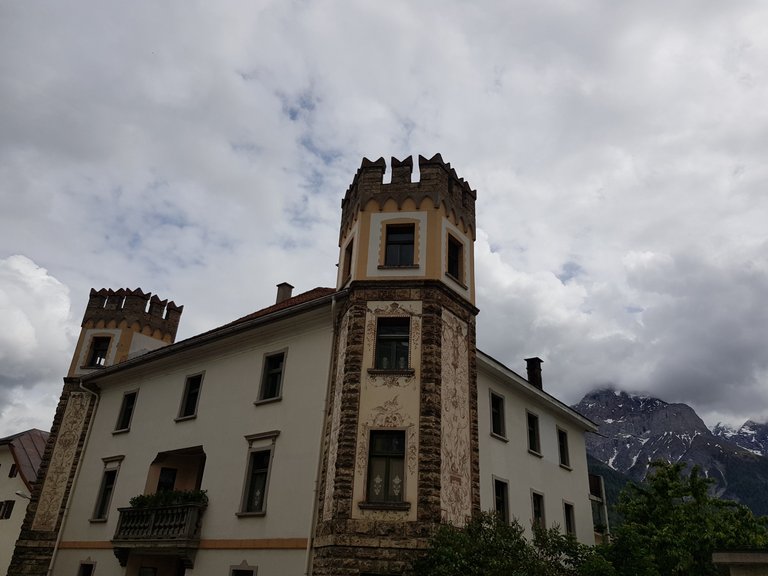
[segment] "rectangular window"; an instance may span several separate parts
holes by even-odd
[[[529,412],[527,414],[527,423],[528,445],[529,451],[539,454],[541,453],[540,448],[539,423],[539,417]]]
[[[414,262],[414,248],[415,228],[414,224],[395,224],[386,226],[386,237],[385,266],[413,266]]]
[[[404,370],[409,368],[409,353],[410,319],[406,317],[379,317],[377,321],[375,369],[384,370]]]
[[[353,242],[354,241],[350,240],[345,249],[344,256],[342,272],[342,281],[345,283],[351,276],[352,263],[353,249]]]
[[[189,418],[196,415],[203,377],[203,374],[197,374],[186,378],[185,386],[178,418]]]
[[[576,532],[575,525],[575,513],[573,504],[568,503],[564,501],[564,515],[565,533],[569,535],[575,536]]]
[[[449,234],[448,236],[447,267],[447,274],[461,283],[463,280],[462,274],[463,244],[458,239]]]
[[[90,352],[88,359],[87,367],[104,367],[106,363],[108,353],[111,340],[111,337],[103,337],[97,336],[92,339]]]
[[[266,510],[266,500],[268,481],[272,452],[270,448],[251,451],[249,457],[247,482],[246,487],[245,501],[241,512],[263,514]]]
[[[137,397],[137,391],[129,392],[124,394],[118,418],[115,429],[116,432],[129,430]]]
[[[100,488],[92,520],[106,520],[108,515],[109,507],[117,476],[118,470],[116,468],[105,470],[104,472]]]
[[[542,528],[546,528],[544,508],[544,497],[541,493],[532,492],[532,510],[533,514],[532,519],[534,524]]]
[[[367,491],[367,502],[372,503],[395,503],[403,501],[405,446],[405,432],[401,430],[371,431],[369,453]]]
[[[506,437],[505,427],[504,404],[504,398],[494,392],[490,392],[491,416],[491,432],[495,435],[504,438]]]
[[[285,353],[279,353],[273,354],[265,356],[259,400],[265,400],[281,398],[281,389],[284,367]]]
[[[95,565],[92,563],[81,563],[78,572],[78,576],[93,576],[94,572]]]
[[[494,479],[494,500],[495,504],[494,509],[500,520],[501,520],[505,523],[509,523],[508,492],[508,483],[499,479]]]
[[[159,570],[155,567],[140,567],[139,569],[138,576],[157,576]]]
[[[8,500],[0,502],[0,519],[8,519],[10,518],[15,505],[15,500]]]
[[[568,444],[568,436],[566,431],[559,428],[557,430],[558,441],[559,455],[559,462],[562,467],[570,468],[570,462]]]
[[[254,576],[254,570],[252,569],[244,569],[239,568],[235,569],[231,569],[230,576]]]
[[[11,478],[16,477],[18,473],[18,469],[16,464],[14,463],[10,466],[8,477]]]
[[[177,468],[161,467],[158,480],[156,492],[166,492],[174,490],[177,476]]]

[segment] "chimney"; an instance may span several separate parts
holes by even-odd
[[[527,378],[529,383],[539,389],[543,389],[541,373],[541,365],[543,361],[539,357],[526,358]]]
[[[278,304],[292,297],[293,286],[286,282],[284,282],[277,285],[277,291],[276,304]]]

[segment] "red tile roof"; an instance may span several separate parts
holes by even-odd
[[[313,289],[297,295],[275,304],[252,313],[220,327],[221,328],[232,326],[282,310],[318,299],[332,294],[336,292],[334,288],[317,287]]]
[[[36,429],[32,429],[0,439],[0,445],[8,445],[23,481],[29,490],[31,488],[31,483],[35,481],[49,433]]]

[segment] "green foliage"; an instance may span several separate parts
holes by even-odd
[[[207,490],[197,490],[185,491],[173,490],[171,491],[163,491],[152,494],[143,494],[135,496],[129,500],[129,505],[133,508],[151,508],[169,506],[193,504],[208,505]]]
[[[608,555],[620,576],[706,576],[720,573],[711,561],[713,551],[717,549],[755,548],[768,545],[768,531],[765,519],[758,519],[744,506],[709,496],[708,489],[712,481],[701,476],[697,467],[693,468],[688,476],[683,475],[684,465],[658,462],[651,465],[654,469],[645,486],[628,485],[621,495],[619,507],[624,522],[614,533]]]
[[[533,540],[529,541],[523,536],[524,530],[516,520],[509,525],[493,514],[481,512],[462,529],[451,525],[442,525],[433,538],[428,553],[415,567],[415,575],[420,576],[614,576],[615,572],[605,558],[599,555],[596,549],[579,543],[573,537],[562,534],[557,527],[549,529],[535,528]]]

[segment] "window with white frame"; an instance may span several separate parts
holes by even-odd
[[[568,435],[566,431],[558,427],[557,430],[558,443],[559,457],[559,462],[561,466],[570,469],[570,460],[568,442]]]
[[[276,352],[264,356],[264,364],[262,374],[262,378],[258,401],[274,400],[280,398],[282,394],[282,385],[284,374],[286,351]]]
[[[249,445],[246,469],[246,475],[244,483],[239,515],[243,516],[254,515],[264,515],[266,511],[270,472],[274,455],[275,444],[279,431],[270,432],[246,436]]]
[[[91,521],[105,521],[108,517],[111,501],[123,456],[117,456],[103,459],[104,467],[102,478],[97,496]]]
[[[138,391],[133,391],[129,392],[126,392],[123,397],[114,432],[125,432],[129,430],[137,399]]]
[[[178,419],[184,419],[196,416],[203,379],[203,373],[186,377],[185,385],[178,417]]]
[[[491,427],[491,433],[496,436],[503,438],[506,438],[506,432],[504,408],[504,397],[492,391],[491,390],[490,395]]]

